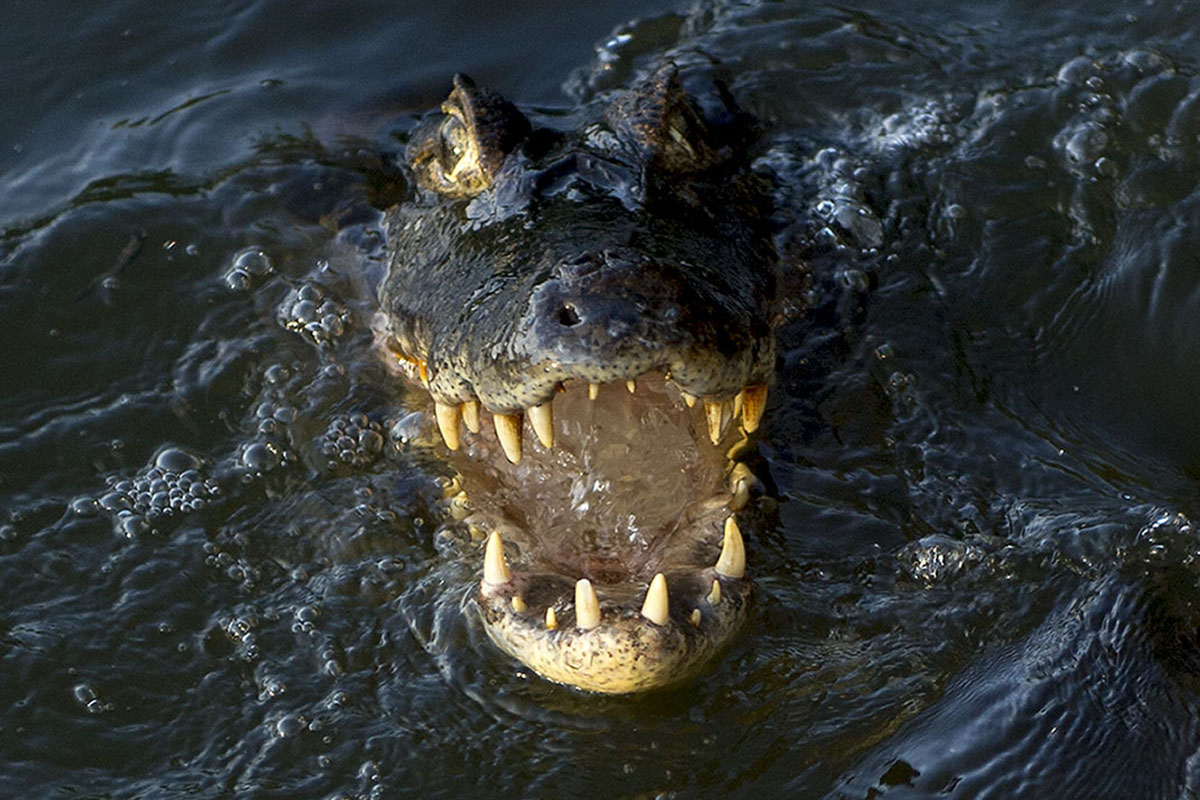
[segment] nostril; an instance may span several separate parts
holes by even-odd
[[[558,320],[564,327],[569,327],[577,325],[581,320],[575,308],[569,304],[564,304],[558,313]]]

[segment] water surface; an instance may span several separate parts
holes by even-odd
[[[0,405],[0,795],[11,797],[937,797],[1189,798],[1197,792],[1200,607],[1196,491],[1200,468],[1200,341],[1198,9],[1165,3],[854,3],[556,4],[296,4],[263,1],[247,5],[120,2],[93,9],[53,3],[14,3],[0,37],[8,104],[0,125],[0,316],[5,322]],[[361,167],[378,176],[419,114],[438,105],[457,70],[547,113],[603,95],[667,55],[720,59],[737,98],[760,119],[759,168],[774,181],[790,321],[759,449],[770,494],[746,519],[757,601],[744,634],[726,657],[685,687],[633,700],[593,698],[546,684],[495,652],[472,615],[473,547],[442,530],[441,467],[424,442],[418,400],[388,379],[370,351],[368,283],[382,252],[367,224],[331,231],[365,193]],[[374,187],[402,199],[404,185]]]

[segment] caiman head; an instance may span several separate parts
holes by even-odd
[[[756,480],[739,458],[762,415],[776,356],[772,323],[776,258],[768,225],[769,194],[746,160],[750,126],[722,87],[666,65],[624,92],[565,116],[542,115],[536,126],[507,100],[459,75],[441,113],[415,132],[406,155],[418,190],[414,199],[387,212],[390,269],[382,291],[380,337],[390,362],[431,394],[436,420],[463,493],[452,498],[456,515],[485,544],[478,600],[485,626],[498,646],[550,680],[597,692],[630,692],[670,684],[690,675],[733,637],[745,616],[749,595],[743,537],[732,514],[745,505]]]

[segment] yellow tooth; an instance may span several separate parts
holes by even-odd
[[[667,585],[663,573],[659,573],[654,576],[649,586],[641,612],[642,616],[657,625],[665,625],[669,619],[669,606]]]
[[[718,444],[721,438],[724,418],[728,407],[728,403],[720,401],[705,401],[705,409],[710,439],[714,445]]]
[[[557,629],[558,625],[557,617],[553,607],[551,606],[546,609],[545,622],[547,630],[553,630]]]
[[[757,429],[764,411],[767,397],[767,385],[754,385],[745,387],[743,391],[744,396],[742,413],[744,427],[747,432],[752,432]]]
[[[715,579],[713,581],[712,588],[706,599],[709,604],[713,606],[719,604],[721,597],[721,593],[719,580]]]
[[[511,599],[510,603],[515,612],[520,613],[524,613],[527,609],[526,603],[520,595],[514,595]]]
[[[634,379],[626,379],[626,388],[630,394],[635,394],[636,390],[636,383]]]
[[[478,434],[481,428],[480,415],[480,402],[476,400],[462,402],[461,409],[461,414],[464,424],[471,433]]]
[[[588,396],[590,400],[594,400],[598,397],[599,389],[599,384],[595,383],[589,383],[588,388]]]
[[[692,612],[689,618],[689,622],[695,627],[699,627],[702,619],[702,615],[700,609],[696,607]]]
[[[502,541],[498,532],[494,531],[489,536],[485,549],[483,582],[488,585],[499,586],[508,583],[511,579],[511,573],[506,563]]]
[[[453,519],[461,521],[471,514],[471,508],[469,499],[466,491],[460,491],[458,494],[449,499],[448,506],[448,512]]]
[[[506,414],[494,413],[493,419],[497,437],[508,460],[515,465],[521,461],[522,453],[521,431],[522,419],[522,414]]]
[[[745,573],[745,549],[742,535],[732,515],[725,520],[723,546],[714,570],[720,575],[731,578],[742,578]]]
[[[732,417],[736,420],[741,415],[744,401],[744,390],[737,392],[733,400],[732,411]]]
[[[694,407],[697,400],[696,396],[689,393],[681,390],[681,395],[687,406],[690,408]]]
[[[459,429],[460,413],[458,405],[450,405],[435,401],[435,414],[439,430],[449,450],[457,450],[460,444]]]
[[[582,577],[577,583],[575,589],[575,610],[577,627],[585,630],[597,627],[600,622],[600,613],[598,597],[589,580]]]
[[[552,449],[554,442],[554,430],[552,408],[552,399],[543,404],[529,407],[527,415],[538,438],[547,449]]]
[[[730,488],[731,498],[728,504],[729,509],[733,511],[741,510],[748,504],[751,491],[756,482],[754,475],[744,463],[738,462],[733,468],[730,477]]]

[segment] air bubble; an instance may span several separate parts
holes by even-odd
[[[249,275],[244,270],[234,269],[227,272],[224,277],[225,286],[232,291],[241,292],[246,291],[251,288],[252,283]]]
[[[242,465],[254,472],[260,473],[270,471],[279,466],[282,460],[278,448],[268,443],[256,442],[245,446],[241,453],[240,460]]]
[[[1119,176],[1119,167],[1117,163],[1114,159],[1105,156],[1098,159],[1094,165],[1097,173],[1103,177],[1114,178]]]
[[[163,470],[171,472],[182,472],[198,469],[201,465],[201,460],[179,448],[167,448],[159,453],[155,460],[155,466]]]
[[[260,276],[267,275],[273,272],[273,266],[269,258],[261,249],[249,249],[242,251],[235,256],[233,266],[243,270],[252,275]]]
[[[200,458],[179,448],[169,447],[160,451],[152,465],[131,479],[107,479],[112,490],[101,496],[96,508],[114,516],[114,529],[121,535],[132,538],[150,529],[149,523],[200,510],[211,495],[209,488],[212,479],[205,479],[202,472],[203,462]]]
[[[281,718],[276,724],[276,732],[282,738],[294,736],[300,733],[306,728],[306,724],[303,718],[297,715],[293,715],[289,714]],[[269,688],[264,689],[269,696],[275,696],[271,693]]]
[[[382,452],[385,441],[382,425],[372,420],[364,414],[356,413],[335,417],[329,424],[325,432],[316,444],[318,451],[334,466],[338,462],[357,467],[364,466],[374,461]]]
[[[96,515],[100,511],[100,507],[98,503],[94,498],[82,497],[73,501],[70,506],[71,511],[78,516],[83,517],[91,517]]]
[[[305,283],[296,289],[280,304],[277,315],[280,322],[286,329],[303,334],[320,346],[324,346],[343,335],[351,317],[346,308],[332,298],[326,297],[325,291],[314,283]]]

